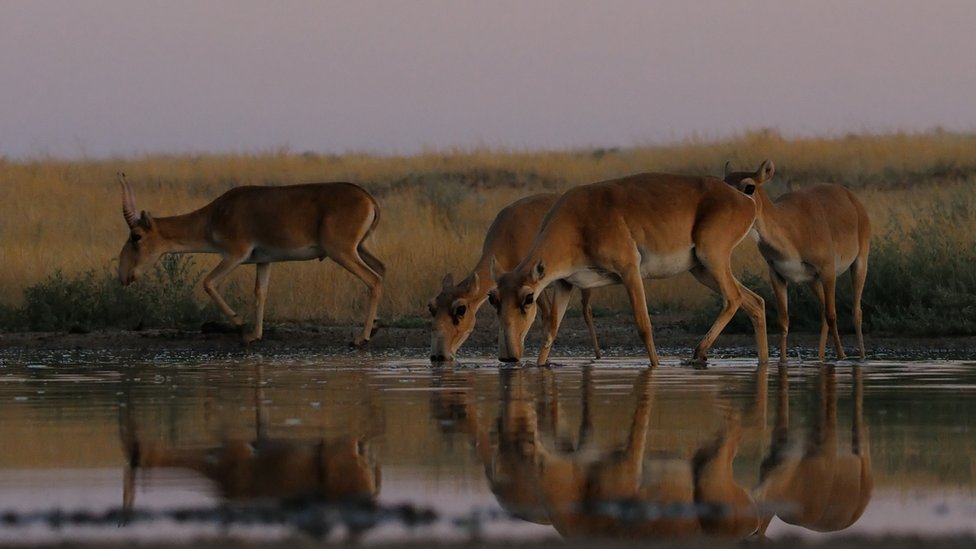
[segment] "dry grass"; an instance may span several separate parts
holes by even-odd
[[[498,209],[518,197],[545,190],[563,191],[571,186],[641,171],[720,174],[726,159],[740,166],[754,166],[765,157],[776,161],[778,190],[816,180],[834,180],[854,187],[869,208],[877,235],[883,236],[897,226],[909,228],[935,204],[964,204],[975,213],[976,136],[940,133],[787,140],[767,130],[720,141],[682,143],[620,150],[529,152],[480,150],[436,152],[407,157],[333,156],[279,152],[257,155],[150,156],[124,159],[65,161],[46,159],[18,162],[0,159],[0,304],[19,306],[25,288],[40,282],[60,268],[68,276],[86,271],[111,269],[127,233],[120,211],[120,195],[114,172],[125,170],[136,191],[137,206],[159,216],[180,213],[199,207],[231,187],[247,184],[275,184],[344,179],[362,184],[379,198],[383,218],[372,240],[372,249],[387,263],[388,273],[381,315],[390,318],[424,315],[424,303],[434,294],[444,273],[464,274],[478,257],[484,232]],[[307,319],[338,322],[359,321],[366,301],[362,284],[333,263],[304,262],[278,265],[273,269],[268,319]],[[696,306],[710,295],[688,276],[648,283],[652,306]],[[737,269],[763,272],[756,247],[747,241],[736,252]],[[970,246],[976,234],[976,220],[970,216],[962,226],[947,227],[945,238]],[[596,295],[600,306],[626,310],[628,306],[621,290],[610,288]],[[245,266],[234,275],[231,283],[243,291],[250,291],[254,270]],[[205,269],[216,263],[216,257],[200,256],[196,264]]]

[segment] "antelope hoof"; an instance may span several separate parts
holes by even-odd
[[[369,339],[356,338],[355,340],[350,343],[350,348],[358,350],[366,347],[369,343]]]
[[[250,334],[245,334],[242,338],[242,344],[246,346],[254,342],[261,341],[262,337],[257,335],[253,333],[248,333]]]
[[[381,327],[381,320],[380,318],[376,318],[371,329],[370,336],[370,338],[374,337]]]
[[[703,356],[696,356],[690,359],[682,361],[682,365],[690,366],[695,369],[706,369],[708,364],[707,361],[707,357]]]

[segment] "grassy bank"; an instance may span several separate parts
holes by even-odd
[[[381,314],[388,321],[422,316],[444,273],[464,274],[478,257],[484,232],[499,208],[521,196],[542,191],[561,191],[576,185],[642,171],[720,174],[726,159],[740,166],[756,166],[763,158],[773,158],[778,168],[772,195],[816,181],[835,181],[854,188],[869,209],[876,233],[865,297],[865,320],[869,328],[897,333],[976,333],[976,278],[970,266],[976,263],[976,136],[944,133],[855,136],[826,139],[784,139],[774,132],[760,131],[725,140],[620,149],[548,152],[464,151],[435,152],[407,157],[331,156],[283,151],[256,155],[150,156],[124,159],[0,161],[0,327],[5,330],[85,328],[193,324],[213,316],[197,282],[202,272],[217,263],[214,255],[163,264],[155,282],[121,289],[113,279],[116,258],[126,235],[115,171],[126,170],[136,194],[137,207],[161,217],[198,208],[229,188],[247,184],[278,184],[330,180],[355,181],[370,190],[381,203],[382,218],[370,246],[388,267]],[[331,323],[360,322],[366,300],[362,284],[333,263],[301,262],[273,266],[267,312],[269,320],[309,320]],[[651,307],[689,313],[710,310],[714,299],[688,275],[648,283]],[[736,250],[736,270],[754,287],[766,293],[765,268],[751,240]],[[253,268],[243,267],[226,284],[251,318],[249,291],[253,284]],[[629,307],[619,287],[600,290],[594,300],[601,309],[627,311]],[[815,326],[813,306],[799,294],[792,314],[797,330]],[[841,316],[849,310],[849,282],[840,282]]]

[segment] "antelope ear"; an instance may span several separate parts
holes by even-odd
[[[476,273],[472,273],[469,277],[465,279],[462,283],[465,289],[469,293],[477,293],[480,287],[480,276]]]
[[[762,162],[757,173],[758,176],[757,183],[760,184],[764,183],[772,178],[775,172],[775,167],[772,161],[767,159]]]
[[[149,230],[153,229],[154,223],[152,215],[148,211],[143,210],[140,217],[139,224],[143,226],[145,229]]]
[[[723,178],[728,177],[728,175],[732,173],[734,170],[733,166],[730,160],[725,163],[724,169],[724,173]]]
[[[488,300],[490,304],[497,309],[499,303],[496,289],[491,289],[488,294]]]
[[[452,273],[448,273],[442,280],[442,288],[448,289],[454,286],[453,277]]]
[[[543,261],[539,260],[535,265],[532,270],[532,278],[534,282],[538,282],[544,275],[545,271],[545,266]]]

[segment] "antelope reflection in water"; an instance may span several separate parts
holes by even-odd
[[[839,440],[837,410],[838,401],[836,372],[834,365],[822,365],[819,372],[817,392],[813,414],[813,424],[803,442],[795,445],[790,439],[797,432],[791,429],[789,418],[789,381],[786,366],[780,366],[778,373],[778,401],[770,450],[761,467],[760,482],[753,494],[763,510],[760,533],[764,534],[774,515],[786,523],[821,532],[837,531],[849,527],[860,518],[872,496],[873,478],[869,441],[863,415],[863,397],[864,371],[858,367],[853,367],[853,411],[850,449],[842,448]]]
[[[716,437],[701,444],[691,457],[676,451],[644,453],[655,392],[654,374],[649,370],[640,371],[632,386],[636,401],[625,444],[611,452],[594,443],[591,410],[593,382],[592,368],[583,369],[580,426],[575,440],[562,429],[553,372],[543,369],[540,399],[532,398],[523,369],[503,369],[500,373],[500,406],[491,432],[482,428],[469,391],[441,392],[439,398],[456,400],[436,407],[435,411],[448,412],[459,429],[471,437],[490,486],[500,505],[516,517],[542,524],[551,524],[564,537],[591,536],[640,537],[693,535],[698,533],[743,539],[756,531],[759,525],[758,509],[748,491],[733,477],[732,465],[742,433],[740,414],[730,411]]]
[[[381,484],[380,469],[374,458],[370,444],[373,429],[363,429],[361,433],[310,440],[292,439],[277,439],[266,436],[267,422],[262,405],[261,373],[259,368],[255,391],[256,433],[254,440],[228,439],[213,447],[176,447],[141,439],[129,405],[120,423],[120,433],[126,460],[123,507],[130,512],[134,504],[136,476],[139,469],[145,471],[164,468],[184,469],[200,474],[214,483],[221,497],[231,501],[290,500],[309,498],[322,502],[349,503],[371,503],[378,496]]]

